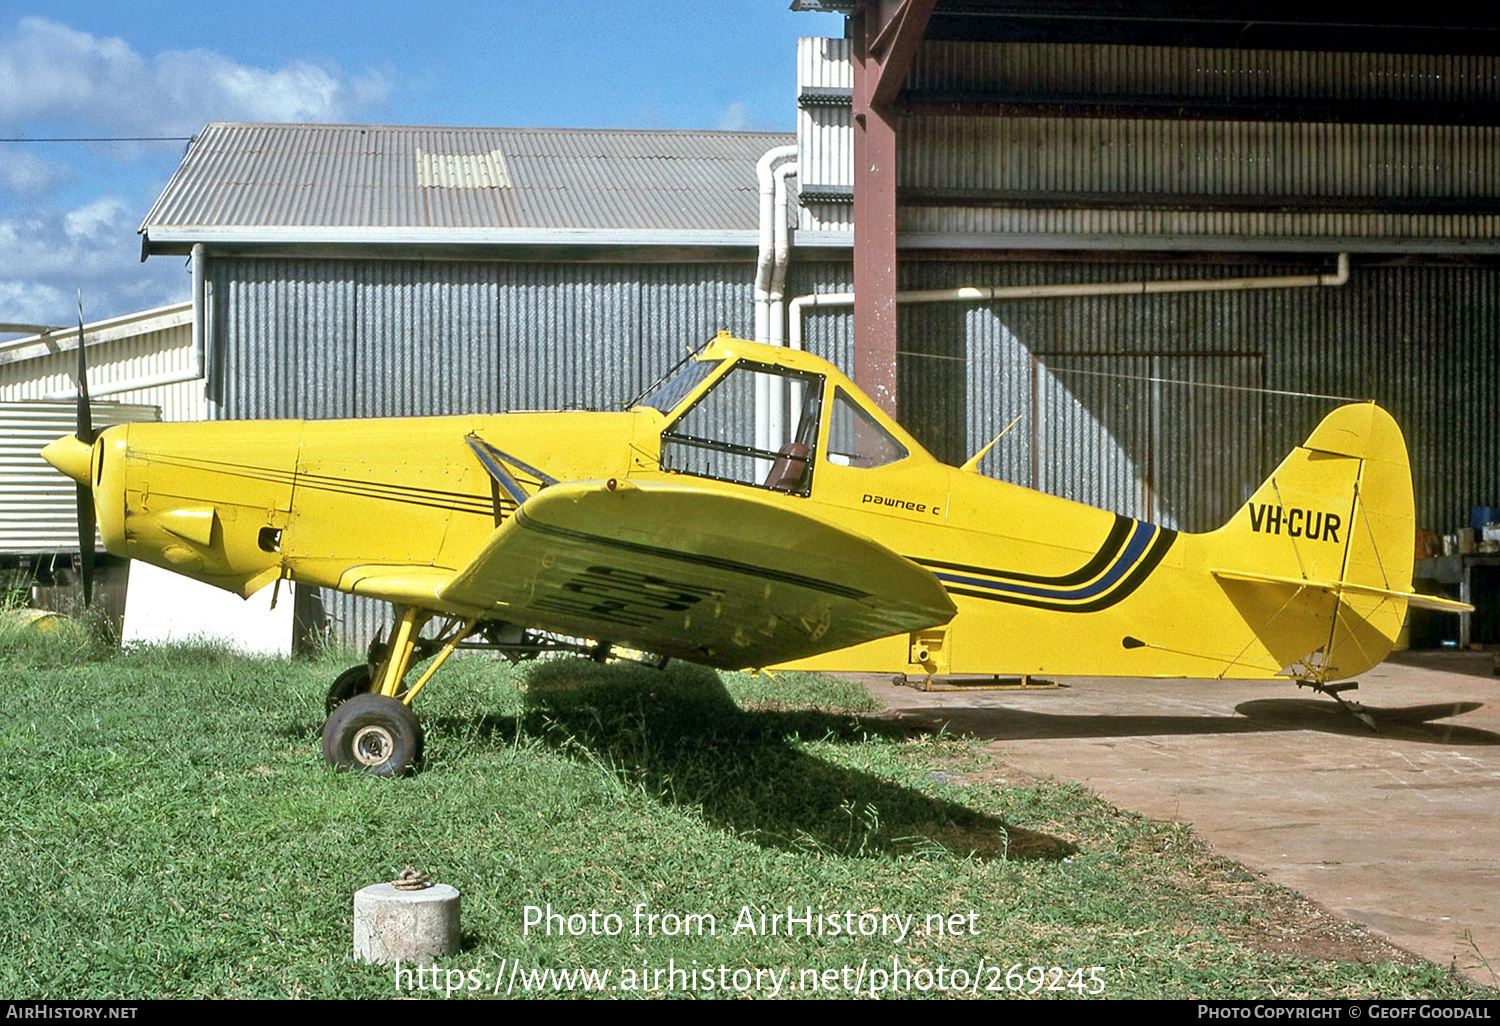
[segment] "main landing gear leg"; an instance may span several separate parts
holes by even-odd
[[[1327,684],[1322,682],[1298,680],[1297,684],[1333,698],[1342,709],[1357,719],[1373,732],[1379,733],[1375,719],[1358,702],[1350,702],[1343,699],[1341,692],[1358,689],[1358,683],[1353,681],[1336,684]]]
[[[471,620],[449,638],[416,683],[402,693],[401,684],[422,644],[419,640],[420,631],[433,614],[410,607],[404,611],[385,658],[369,675],[370,687],[334,707],[322,730],[323,757],[335,770],[357,770],[379,776],[397,776],[411,771],[420,762],[423,740],[422,728],[410,708],[411,702],[462,641],[472,633],[477,623]]]

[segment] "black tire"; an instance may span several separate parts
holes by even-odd
[[[351,667],[338,675],[330,687],[325,700],[325,715],[332,715],[335,709],[356,695],[370,692],[373,686],[371,666],[367,663]]]
[[[423,733],[419,722],[409,708],[399,700],[378,694],[357,694],[339,706],[325,723],[322,733],[322,753],[330,767],[338,771],[351,770],[384,777],[404,775],[414,770],[420,761],[423,743]]]

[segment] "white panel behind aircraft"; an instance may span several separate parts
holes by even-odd
[[[290,656],[293,631],[292,582],[283,582],[274,610],[270,608],[274,582],[246,600],[226,591],[138,560],[130,561],[122,642],[128,645],[193,641],[220,642],[249,655]]]

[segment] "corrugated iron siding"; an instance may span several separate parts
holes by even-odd
[[[959,463],[1021,415],[1021,419],[980,464],[989,475],[1193,531],[1217,526],[1338,401],[1192,387],[1135,380],[1157,378],[1375,399],[1391,410],[1406,432],[1414,473],[1419,526],[1446,532],[1467,524],[1469,506],[1500,502],[1500,434],[1489,419],[1500,406],[1500,269],[1485,267],[1361,267],[1358,262],[1345,288],[1013,301],[1003,303],[903,305],[899,310],[901,421],[940,458]],[[1309,267],[931,262],[908,261],[901,268],[902,289],[1306,273]],[[810,350],[843,359],[851,352],[852,314],[839,308],[811,311],[804,329]],[[813,265],[796,270],[796,292],[848,290],[847,269]]]
[[[1487,126],[1374,125],[1129,119],[951,116],[901,119],[898,186],[982,192],[1082,192],[1107,199],[1111,194],[1223,197],[1493,198],[1500,194],[1500,128]]]
[[[908,78],[908,89],[944,92],[1045,93],[1088,93],[1108,95],[1179,95],[1213,99],[1268,97],[1295,99],[1344,98],[1406,100],[1500,99],[1500,57],[1486,55],[1385,54],[1083,44],[987,43],[934,41],[922,44]]]
[[[1232,249],[1381,252],[1496,252],[1500,231],[1500,217],[1484,214],[1392,214],[1329,212],[1192,211],[1132,209],[1024,209],[1020,208],[912,205],[898,208],[898,227],[904,241],[925,242],[912,236],[933,235],[947,241],[956,236],[984,237],[992,242],[1001,235],[1014,248],[1043,248],[1039,243],[1050,242],[1050,248]],[[822,229],[850,229],[852,221],[850,204],[814,204]]]
[[[1043,237],[1136,245],[1154,237],[1310,239],[1423,241],[1500,237],[1500,217],[1484,214],[1142,209],[1138,196],[1293,199],[1493,199],[1500,196],[1500,130],[1491,126],[1291,123],[1199,120],[906,115],[898,132],[899,185],[912,190],[944,190],[956,198],[946,205],[906,203],[898,212],[899,231],[940,235],[1017,235],[1033,246]],[[920,50],[907,88],[950,95],[1070,95],[1104,100],[1166,94],[1217,100],[1304,99],[1493,101],[1500,92],[1500,58],[1320,53],[1043,44],[927,43]],[[808,39],[799,41],[799,155],[801,186],[811,199],[801,217],[804,230],[849,230],[851,205],[818,197],[848,192],[852,184],[852,129],[847,105],[806,100],[850,85],[848,41]],[[1079,195],[1100,203],[1118,195],[1120,209],[1094,209],[1060,200],[1048,209],[1005,207],[1003,196],[1014,193]]]
[[[456,412],[607,406],[632,396],[687,352],[723,328],[742,335],[752,331],[751,267],[738,263],[610,265],[418,261],[363,261],[217,258],[209,266],[213,297],[210,349],[217,367],[214,416],[220,418],[412,416]]]
[[[742,336],[753,333],[752,266],[740,263],[609,265],[224,258],[209,263],[212,317],[209,345],[216,366],[214,416],[220,419],[374,417],[573,407],[605,408],[633,397],[688,352],[723,328]],[[363,644],[387,622],[390,613],[377,603],[326,592],[321,597],[338,643]]]
[[[192,324],[188,323],[87,346],[89,381],[95,392],[114,384],[167,373],[188,372],[192,362]],[[66,351],[0,365],[0,401],[34,400],[75,389],[76,351]],[[110,401],[153,405],[160,408],[163,421],[190,421],[207,419],[202,382],[198,380],[109,395]]]
[[[76,405],[70,402],[4,402],[0,402],[0,554],[9,555],[77,552],[78,544],[75,485],[45,462],[40,455],[41,448],[75,431]],[[121,423],[159,419],[156,406],[97,401],[92,407],[92,422],[97,430]],[[96,550],[103,552],[96,533]]]
[[[208,289],[211,297],[208,348],[212,365],[211,416],[217,419],[256,419],[301,416],[355,416],[358,373],[356,358],[354,277],[360,265],[354,261],[265,259],[244,261],[218,257],[208,263]]]
[[[805,200],[799,212],[799,227],[804,230],[849,228],[851,212],[848,203],[822,202],[813,197],[829,191],[840,192],[852,189],[853,150],[851,110],[848,103],[805,103],[802,98],[814,92],[834,93],[852,89],[853,76],[848,40],[804,37],[798,40],[798,83],[799,102],[796,127],[799,152],[798,186]]]

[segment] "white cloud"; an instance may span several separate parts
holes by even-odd
[[[722,131],[738,131],[761,132],[781,130],[779,125],[754,117],[750,105],[742,101],[733,101],[719,111],[716,127]]]
[[[45,18],[30,17],[0,25],[0,134],[7,136],[188,136],[215,120],[331,122],[362,119],[386,102],[390,75],[386,70],[351,76],[334,65],[294,59],[275,67],[254,67],[202,48],[142,55],[123,39],[97,36]],[[75,288],[82,286],[86,317],[97,319],[187,299],[191,283],[181,261],[155,259],[141,264],[137,224],[178,159],[169,147],[126,145],[58,149],[6,144],[0,151],[0,322],[69,323],[75,315]]]
[[[190,295],[190,279],[179,260],[163,259],[140,263],[136,224],[125,201],[107,195],[70,210],[52,208],[30,209],[18,215],[0,218],[0,250],[6,258],[0,268],[0,321],[67,324],[76,316],[76,290],[82,287],[86,318],[92,320],[186,300]]]
[[[0,279],[0,321],[21,324],[61,324],[53,312],[68,308],[66,298],[56,287],[32,283]],[[6,333],[0,337],[15,337],[14,333]]]
[[[98,244],[102,237],[128,224],[126,206],[115,197],[103,197],[65,214],[62,221],[64,231],[68,239],[79,245]]]
[[[0,190],[22,197],[39,195],[47,192],[57,185],[74,177],[72,171],[64,165],[44,161],[25,151],[12,147],[13,152],[6,152],[0,162]]]
[[[744,131],[750,127],[750,119],[747,105],[742,102],[733,102],[719,114],[718,129],[722,131]]]
[[[115,134],[191,134],[212,120],[287,121],[337,121],[384,102],[389,83],[381,71],[351,78],[338,68],[297,60],[274,69],[250,67],[208,50],[165,51],[148,59],[135,52],[123,39],[97,37],[44,18],[21,18],[12,34],[0,40],[0,124],[14,130],[35,121]]]

